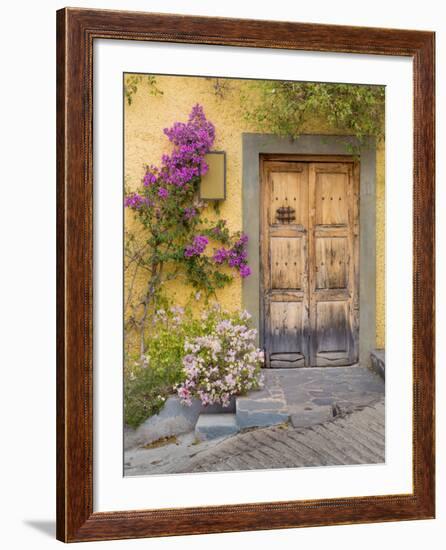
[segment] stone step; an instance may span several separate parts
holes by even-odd
[[[230,413],[212,414],[201,413],[195,427],[195,434],[197,438],[203,441],[204,440],[214,439],[235,434],[239,432],[239,427],[236,419],[236,415]]]
[[[313,405],[294,409],[291,415],[291,422],[294,428],[305,428],[321,424],[333,419],[334,415],[334,410],[332,405]]]
[[[249,395],[236,398],[236,418],[238,426],[242,429],[257,427],[271,426],[281,424],[289,420],[289,413],[283,400],[256,396],[256,391]]]
[[[385,380],[385,349],[374,349],[370,354],[370,358],[372,369],[380,375]]]

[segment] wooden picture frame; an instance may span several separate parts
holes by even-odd
[[[68,542],[223,532],[433,518],[435,509],[434,408],[434,61],[435,36],[432,32],[170,15],[65,8],[57,12],[57,539]],[[413,160],[413,312],[413,492],[408,494],[216,506],[175,509],[125,510],[118,512],[93,512],[93,505],[93,221],[93,101],[93,44],[96,39],[148,41],[364,54],[406,56],[413,60],[414,141]]]

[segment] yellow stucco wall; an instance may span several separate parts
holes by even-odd
[[[382,146],[377,149],[376,168],[376,263],[377,267],[376,286],[376,344],[377,348],[385,348],[385,162],[384,147]]]
[[[158,164],[162,154],[169,148],[169,143],[163,132],[163,128],[168,127],[175,121],[185,121],[193,105],[198,102],[203,106],[207,118],[212,121],[216,128],[216,138],[213,149],[226,151],[227,165],[227,199],[221,203],[220,217],[226,219],[230,231],[242,230],[242,148],[241,133],[246,132],[255,132],[260,130],[244,120],[241,95],[248,90],[249,82],[237,80],[226,80],[222,97],[215,93],[215,79],[192,77],[167,77],[157,76],[157,86],[164,95],[150,95],[148,87],[143,83],[139,84],[138,92],[132,96],[132,105],[125,104],[125,181],[129,189],[136,189],[140,184],[146,164]],[[385,319],[384,292],[384,152],[382,147],[377,150],[377,320],[376,332],[377,347],[384,347]],[[241,307],[242,299],[240,278],[236,277],[233,283],[220,291],[218,297],[223,307],[232,309]],[[182,288],[180,284],[173,284],[169,291],[180,304],[185,298],[190,295],[190,289]],[[307,133],[333,133],[317,120],[307,127]],[[133,224],[129,212],[126,217],[126,225]]]

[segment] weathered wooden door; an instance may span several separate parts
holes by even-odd
[[[359,179],[358,165],[354,161],[294,160],[291,156],[282,161],[279,156],[272,159],[264,157],[261,164],[262,185],[261,240],[261,288],[264,344],[268,367],[330,366],[354,364],[358,359],[359,316],[358,259],[358,201]]]

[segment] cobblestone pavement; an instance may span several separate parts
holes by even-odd
[[[319,425],[308,428],[296,429],[288,425],[257,429],[238,434],[201,453],[193,458],[185,471],[194,472],[262,469],[338,465],[366,464],[381,463],[385,461],[384,401],[380,401],[376,404]]]
[[[237,435],[200,442],[192,432],[181,435],[155,448],[136,447],[126,450],[124,458],[125,475],[130,476],[140,475],[240,469],[253,469],[383,462],[384,453],[384,381],[374,372],[363,366],[297,369],[264,369],[265,382],[264,388],[238,400],[238,408],[250,415],[283,413],[284,422],[279,426],[271,426],[282,422],[270,422],[269,427],[244,430]],[[333,411],[338,415],[333,420]]]
[[[252,429],[224,439],[201,443],[194,442],[193,434],[187,434],[175,444],[152,450],[139,449],[126,454],[126,475],[134,475],[197,472],[264,469],[381,463],[385,461],[385,437],[384,400],[382,396],[379,401],[339,416],[330,421],[307,428],[295,428],[289,423],[273,427]]]

